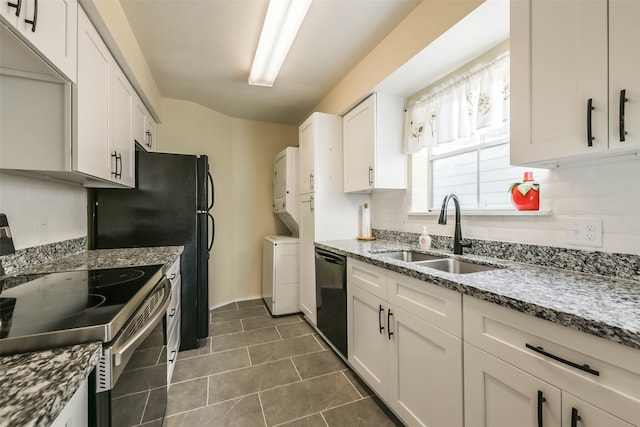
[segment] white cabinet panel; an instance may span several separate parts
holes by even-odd
[[[135,93],[124,74],[117,66],[117,64],[112,63],[111,101],[113,105],[111,109],[112,115],[111,125],[112,129],[112,149],[111,153],[112,163],[112,179],[130,187],[135,187],[134,158],[134,148],[132,122]]]

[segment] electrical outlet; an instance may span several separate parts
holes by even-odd
[[[567,235],[567,243],[575,245],[583,246],[602,247],[602,218],[569,218],[566,231]]]

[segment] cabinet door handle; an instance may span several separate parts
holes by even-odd
[[[571,427],[577,427],[577,422],[581,420],[581,418],[579,414],[578,415],[578,411],[576,408],[572,407],[571,423]]]
[[[543,427],[543,403],[546,402],[546,398],[544,396],[542,391],[538,390],[537,401],[537,411],[538,427]]]
[[[14,3],[8,2],[8,6],[11,7],[15,8],[16,10],[15,16],[19,17],[21,9],[22,4],[22,0],[18,0],[17,3]]]
[[[111,156],[113,160],[112,172],[111,172],[114,178],[118,177],[117,176],[117,153],[115,150],[112,155],[111,153]]]
[[[593,99],[589,98],[587,102],[587,143],[588,147],[592,147],[593,145],[594,138],[592,134],[592,111],[596,108],[594,107],[593,106]]]
[[[169,318],[172,318],[175,314],[176,310],[174,307],[169,314]]]
[[[315,208],[315,200],[313,195],[311,195],[310,198],[310,211],[313,212],[314,212]]]
[[[391,340],[391,336],[394,334],[391,330],[390,323],[390,317],[394,315],[393,314],[390,309],[388,309],[387,316],[387,325],[388,339]]]
[[[35,32],[36,30],[37,21],[38,11],[38,0],[34,0],[34,11],[33,20],[29,20],[25,19],[25,23],[33,25],[32,26],[32,32]]]
[[[536,352],[552,359],[570,366],[596,376],[600,375],[599,371],[593,369],[587,364],[580,365],[580,364],[570,361],[555,355],[546,351],[544,351],[543,347],[538,346],[534,346],[530,344],[526,343],[526,347]]]
[[[310,173],[310,189],[313,190],[314,188],[314,174],[312,173]]]
[[[385,328],[382,322],[382,319],[381,314],[384,313],[384,309],[382,305],[379,305],[379,333],[382,334]]]
[[[175,360],[176,355],[176,351],[174,349],[171,353],[171,358],[169,360],[170,363],[173,363]]]
[[[116,178],[121,179],[122,175],[122,157],[121,153],[118,153],[116,157]],[[118,165],[119,163],[120,167],[118,169]]]
[[[625,123],[625,104],[628,99],[626,97],[626,90],[624,89],[620,91],[619,110],[619,136],[620,142],[625,142],[626,138]]]
[[[368,176],[369,186],[372,186],[373,182],[372,179],[372,175],[373,169],[370,165],[368,171]]]

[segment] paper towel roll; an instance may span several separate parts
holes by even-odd
[[[366,203],[362,206],[361,215],[361,231],[360,235],[364,238],[372,238],[371,227],[370,211],[368,203]]]

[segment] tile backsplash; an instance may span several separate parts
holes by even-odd
[[[640,184],[640,159],[614,161],[607,163],[565,167],[552,170],[548,181],[543,184],[541,190],[541,203],[553,212],[549,215],[497,215],[487,216],[462,214],[462,235],[466,238],[490,241],[505,242],[610,253],[640,255]],[[411,190],[373,193],[371,200],[371,219],[373,228],[419,233],[426,224],[431,235],[452,236],[454,224],[452,220],[446,225],[437,225],[437,213],[415,215],[410,213]],[[598,249],[567,244],[566,226],[571,217],[601,218],[603,227],[603,245]]]

